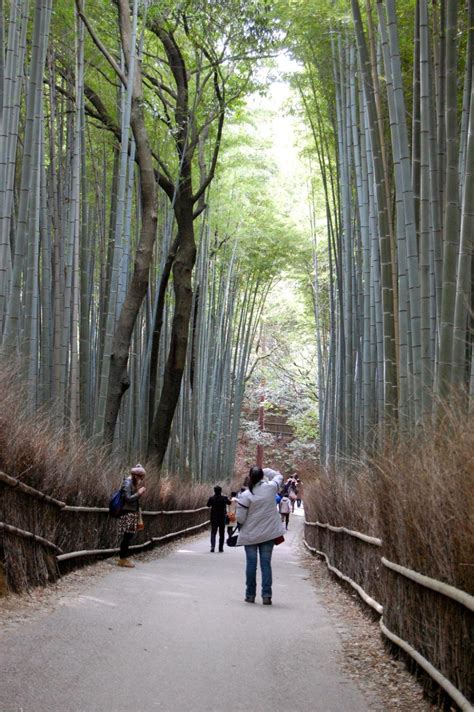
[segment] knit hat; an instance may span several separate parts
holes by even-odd
[[[131,469],[131,473],[135,475],[138,475],[143,477],[146,475],[146,471],[140,463],[139,463],[132,467]]]

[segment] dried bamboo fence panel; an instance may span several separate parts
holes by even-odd
[[[364,590],[375,601],[382,602],[383,594],[381,552],[381,540],[374,537],[358,536],[359,533],[343,528],[314,522],[310,523],[305,522],[305,537],[308,544],[317,550],[325,553],[333,566],[348,576]]]
[[[474,643],[474,597],[463,591],[389,561],[382,556],[383,543],[380,539],[347,529],[317,522],[305,522],[305,544],[310,550],[323,556],[330,570],[357,590],[362,599],[382,615],[381,630],[388,640],[409,655],[429,675],[424,677],[425,687],[444,691],[463,710],[473,710],[470,701],[474,696],[474,667],[473,663]]]
[[[7,589],[16,592],[57,580],[60,573],[82,565],[100,556],[110,556],[118,551],[119,545],[118,522],[109,516],[108,508],[99,507],[69,506],[5,474],[0,471],[0,563],[3,567]],[[198,509],[143,511],[145,528],[135,536],[131,549],[139,550],[157,545],[173,537],[193,533],[208,524],[208,507],[202,507]]]
[[[57,533],[61,515],[62,503],[0,472],[0,521],[4,526],[0,528],[0,557],[3,562],[7,587],[14,592],[20,592],[27,589],[32,585],[43,585],[50,581],[55,581],[60,576],[55,551],[42,540],[57,544]],[[15,529],[24,533],[19,534]]]
[[[385,592],[384,623],[390,631],[409,644],[447,678],[468,699],[474,700],[474,613],[458,601],[409,579],[390,569],[384,567],[384,582]]]

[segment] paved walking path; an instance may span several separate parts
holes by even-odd
[[[138,564],[133,570],[115,568],[78,597],[72,595],[52,613],[0,634],[0,712],[234,712],[365,712],[370,709],[359,690],[337,665],[339,639],[329,615],[319,602],[306,570],[299,560],[298,551],[302,528],[302,511],[291,517],[287,541],[273,550],[273,606],[262,606],[259,595],[255,604],[244,603],[244,576],[245,554],[242,548],[228,549],[223,553],[209,553],[208,534],[185,542],[166,557]]]

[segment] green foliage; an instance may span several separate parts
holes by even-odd
[[[304,238],[282,213],[273,187],[277,168],[270,154],[270,145],[268,141],[264,142],[255,130],[254,117],[248,115],[238,124],[234,124],[229,128],[222,146],[221,162],[210,196],[212,230],[222,238],[237,242],[239,260],[243,274],[257,276],[262,283],[270,281],[279,273],[295,263],[295,254],[304,249]]]
[[[305,402],[301,403],[299,412],[295,412],[288,418],[288,422],[292,427],[297,439],[302,442],[310,442],[316,440],[319,434],[318,410],[316,404],[309,400]]]

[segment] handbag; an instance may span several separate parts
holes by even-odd
[[[274,544],[277,545],[278,545],[284,542],[285,540],[284,536],[282,534],[274,539]]]
[[[232,534],[227,538],[226,543],[229,547],[234,547],[237,545],[238,533],[233,533],[237,530],[234,529]]]
[[[139,510],[138,517],[137,527],[137,531],[140,531],[144,529],[144,524],[141,510]]]

